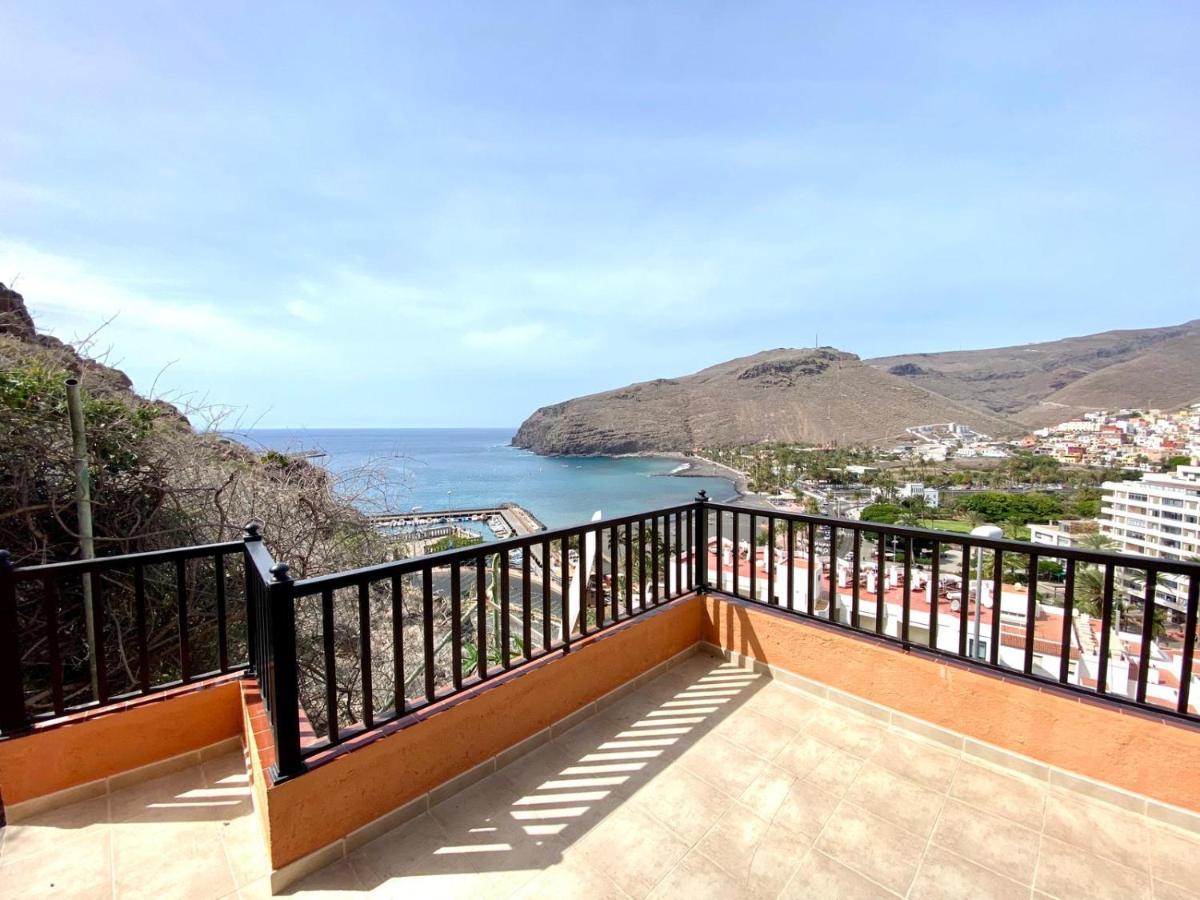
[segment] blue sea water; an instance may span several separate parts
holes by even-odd
[[[509,501],[521,504],[551,529],[586,522],[597,509],[607,517],[629,514],[691,500],[701,488],[716,500],[732,499],[737,493],[731,481],[719,478],[665,477],[680,464],[673,460],[646,458],[604,458],[544,457],[510,446],[513,429],[259,429],[228,435],[257,449],[273,449],[284,452],[323,450],[327,456],[314,460],[338,476],[343,488],[357,497],[356,502],[367,511],[403,512],[418,507],[425,511],[495,505]]]

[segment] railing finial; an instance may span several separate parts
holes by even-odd
[[[709,499],[706,490],[701,489],[696,496],[695,501],[701,503],[708,502]]]
[[[10,551],[6,549],[0,549],[0,569],[4,569],[6,570],[14,568]]]
[[[243,528],[243,536],[244,540],[251,541],[261,540],[261,525],[257,522],[252,520],[246,523]]]
[[[275,581],[280,582],[290,580],[288,573],[290,568],[288,564],[280,562],[272,566],[269,570]]]

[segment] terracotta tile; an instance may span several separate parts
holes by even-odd
[[[805,855],[792,878],[779,895],[780,900],[877,900],[894,900],[898,895],[871,881],[862,875],[820,852],[812,851]]]
[[[1061,795],[1051,792],[1046,801],[1044,831],[1047,836],[1063,841],[1126,866],[1148,872],[1150,868],[1149,832],[1144,817],[1104,804],[1080,798]]]
[[[969,896],[974,900],[1022,900],[1029,897],[1030,888],[982,867],[959,855],[936,846],[929,849],[922,862],[916,878],[908,896],[914,900],[955,900]]]
[[[923,838],[928,837],[932,830],[945,800],[945,795],[921,786],[873,763],[867,763],[846,793],[845,798],[873,812],[883,818]]]
[[[947,799],[932,836],[932,842],[991,870],[1027,885],[1031,883],[1037,857],[1039,836],[1037,832],[995,815],[983,812],[953,799]]]
[[[1065,897],[1084,896],[1101,900],[1133,900],[1152,897],[1152,891],[1149,874],[1122,865],[1051,837],[1044,836],[1041,844],[1035,888],[1053,896]]]
[[[958,766],[950,790],[950,796],[976,807],[1033,828],[1041,829],[1047,790],[1044,783],[1040,783],[1013,775],[1002,773],[963,758]]]

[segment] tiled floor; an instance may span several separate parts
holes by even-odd
[[[1131,813],[1004,772],[708,657],[696,656],[557,739],[290,889],[294,895],[497,898],[756,897],[1200,897],[1200,838]],[[27,887],[41,896],[51,875],[90,894],[218,897],[240,884],[245,897],[265,893],[265,861],[251,849],[255,825],[235,758],[96,801],[53,813],[42,823],[11,828],[0,856],[0,897]]]

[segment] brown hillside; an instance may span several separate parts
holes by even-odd
[[[650,381],[541,408],[522,425],[514,439],[516,445],[547,454],[610,454],[737,446],[766,440],[824,444],[884,441],[902,435],[907,426],[937,422],[962,422],[990,434],[1011,434],[1014,424],[974,407],[942,397],[864,363],[856,356],[827,347],[813,350],[777,349],[723,363],[684,377]]]
[[[1091,409],[1145,406],[1174,409],[1200,398],[1200,370],[1194,364],[1200,349],[1200,319],[1182,325],[1150,329],[1114,331],[1041,343],[981,350],[899,355],[868,360],[869,365],[956,401],[984,406],[998,415],[1011,416],[1028,425],[1056,424]]]

